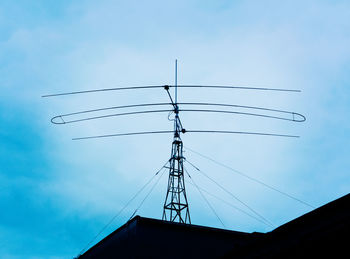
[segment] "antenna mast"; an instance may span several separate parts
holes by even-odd
[[[171,153],[171,157],[169,161],[169,174],[166,198],[165,199],[162,219],[167,220],[172,222],[187,223],[191,224],[191,222],[186,193],[184,180],[183,149],[183,143],[180,136],[181,133],[185,133],[185,130],[182,126],[179,116],[179,110],[177,100],[177,60],[175,60],[175,101],[174,103],[169,92],[169,87],[165,85],[165,90],[167,90],[173,105],[175,117],[174,122],[174,136]]]

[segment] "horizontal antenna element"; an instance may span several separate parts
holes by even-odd
[[[83,110],[54,116],[50,121],[54,124],[68,124],[122,116],[141,116],[167,113],[168,118],[173,124],[173,128],[162,130],[157,129],[146,131],[142,129],[135,129],[131,132],[126,132],[89,136],[78,136],[71,140],[83,140],[115,137],[172,134],[173,138],[170,160],[150,179],[152,180],[164,169],[169,169],[167,193],[163,207],[162,219],[191,225],[191,219],[185,184],[185,173],[186,173],[218,219],[224,225],[217,213],[205,197],[202,191],[193,180],[191,176],[184,166],[185,162],[189,164],[201,174],[210,180],[254,214],[247,214],[265,224],[272,225],[269,221],[212,178],[190,162],[184,157],[182,135],[186,133],[195,134],[250,135],[272,137],[296,138],[300,136],[288,134],[281,134],[272,132],[246,131],[233,130],[229,128],[209,129],[202,129],[195,126],[185,129],[180,116],[183,113],[201,113],[214,115],[232,115],[247,116],[296,122],[305,122],[306,116],[296,112],[263,107],[234,104],[196,101],[188,102],[181,102],[179,93],[183,94],[183,89],[193,89],[197,96],[203,89],[216,90],[226,90],[225,94],[230,90],[235,90],[269,92],[297,93],[302,91],[295,89],[291,89],[260,87],[225,85],[192,85],[186,84],[178,85],[178,64],[176,59],[175,64],[175,80],[174,85],[149,85],[116,87],[66,92],[43,95],[43,98],[109,92],[116,91],[151,90],[160,89],[166,91],[167,101],[162,102],[129,104]],[[247,178],[294,199],[299,200],[263,182],[243,174],[239,173]],[[132,215],[136,213],[150,194],[160,179],[160,176]],[[125,207],[98,233],[98,236],[125,208]],[[151,120],[147,120],[147,126],[152,126]],[[126,206],[138,195],[140,191],[126,204]],[[141,190],[145,188],[150,182],[149,181]],[[90,241],[86,248],[92,243]],[[195,118],[199,120],[199,116]]]
[[[44,95],[41,97],[52,97],[70,95],[93,93],[111,91],[133,90],[150,89],[164,88],[167,89],[171,88],[175,88],[175,86],[173,85],[150,85],[146,86],[136,86],[120,87],[110,88],[98,89],[86,90],[70,92],[51,94]],[[248,90],[268,91],[291,92],[301,92],[301,90],[291,89],[274,88],[270,88],[262,87],[264,88],[255,87],[237,86],[209,85],[177,85],[178,88],[202,88],[225,89]]]
[[[292,135],[281,134],[269,133],[257,132],[235,131],[231,131],[209,130],[188,130],[182,129],[181,133],[208,133],[229,134],[233,134],[254,135],[265,136],[284,137],[293,138],[297,138],[300,136]],[[115,137],[126,136],[139,135],[160,134],[166,134],[170,133],[174,134],[175,131],[150,131],[146,132],[139,132],[119,133],[115,134],[99,135],[95,136],[81,137],[74,138],[71,140],[78,140],[93,139],[102,138]]]

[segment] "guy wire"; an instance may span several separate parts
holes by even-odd
[[[292,195],[280,190],[257,179],[233,168],[218,161],[203,154],[199,153],[199,152],[192,149],[187,146],[185,146],[186,149],[208,160],[212,161],[212,162],[225,168],[250,180],[260,184],[265,187],[266,187],[283,195],[287,197],[305,205],[311,208],[315,209],[315,207],[308,203],[293,196]]]
[[[80,252],[79,255],[80,255],[85,252],[85,251],[90,245],[93,241],[95,241],[98,236],[116,219],[128,206],[143,190],[147,186],[148,186],[159,173],[163,168],[165,168],[169,161],[167,161],[149,180],[140,188],[130,200],[126,203],[122,209],[117,212],[108,222],[105,226],[103,226],[101,230],[94,236]]]
[[[198,191],[209,207],[215,215],[220,222],[224,228],[226,228],[225,224],[223,222],[216,212],[215,210],[206,198],[202,192],[192,178],[186,169],[184,167],[184,170],[187,174],[192,182],[192,184],[196,187]]]
[[[274,228],[275,227],[273,223],[272,223],[248,205],[233,194],[224,187],[217,182],[206,174],[200,169],[186,159],[185,161],[188,163],[199,172],[209,179],[210,180],[227,193],[231,195],[232,197],[243,205],[267,223],[272,227]]]

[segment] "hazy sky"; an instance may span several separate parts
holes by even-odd
[[[55,115],[89,109],[118,105],[169,101],[163,89],[144,91],[115,92],[41,99],[44,94],[60,92],[122,86],[174,84],[174,60],[179,59],[179,84],[239,85],[291,89],[301,89],[302,93],[285,93],[215,90],[179,90],[179,101],[218,102],[266,107],[299,112],[308,117],[305,123],[297,123],[232,115],[182,114],[185,129],[245,130],[297,135],[302,137],[295,139],[235,135],[183,135],[184,145],[317,207],[348,193],[350,186],[350,119],[350,5],[349,1],[109,1],[17,1],[3,0],[0,4],[0,205],[0,258],[71,258],[79,253],[84,247],[170,157],[172,135],[141,136],[80,141],[71,141],[73,137],[133,131],[172,130],[172,124],[165,114],[113,118],[67,125],[52,125],[49,120]],[[249,180],[195,154],[186,149],[186,158],[271,222],[276,227],[308,212],[311,208]],[[218,200],[209,195],[205,196],[217,212],[227,229],[250,232],[257,231],[265,232],[273,229]],[[223,227],[195,188],[187,183],[189,205],[193,224]],[[166,172],[137,214],[147,217],[161,218],[167,179]],[[188,171],[198,186],[244,210],[248,210],[188,165]],[[125,223],[148,192],[148,188],[120,214],[95,242]]]

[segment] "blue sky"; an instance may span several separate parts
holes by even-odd
[[[2,258],[71,258],[77,254],[170,156],[171,136],[150,136],[74,142],[71,137],[139,130],[171,129],[172,125],[164,115],[114,119],[60,126],[50,124],[50,118],[59,114],[92,108],[143,102],[167,101],[165,93],[161,91],[114,93],[43,99],[41,94],[118,86],[174,83],[174,59],[179,59],[179,84],[210,84],[264,86],[279,88],[302,89],[300,94],[243,92],[179,91],[179,98],[184,101],[214,101],[292,110],[304,114],[308,120],[302,124],[241,117],[199,116],[184,115],[185,128],[202,128],[263,131],[301,135],[300,139],[284,139],[247,136],[222,136],[186,135],[182,139],[187,146],[318,207],[349,192],[350,101],[350,5],[348,1],[241,1],[39,1],[5,1],[0,2],[0,198],[2,212],[0,216],[0,253]],[[186,157],[277,226],[308,212],[310,208],[245,179],[186,150]],[[208,196],[209,200],[228,229],[243,231],[271,231],[268,227]],[[196,190],[188,184],[189,202],[193,224],[222,227]],[[166,189],[165,176],[138,213],[142,216],[160,218]],[[146,191],[119,216],[100,238],[125,223],[146,193]],[[231,199],[194,171],[189,170],[198,185],[226,200]]]

